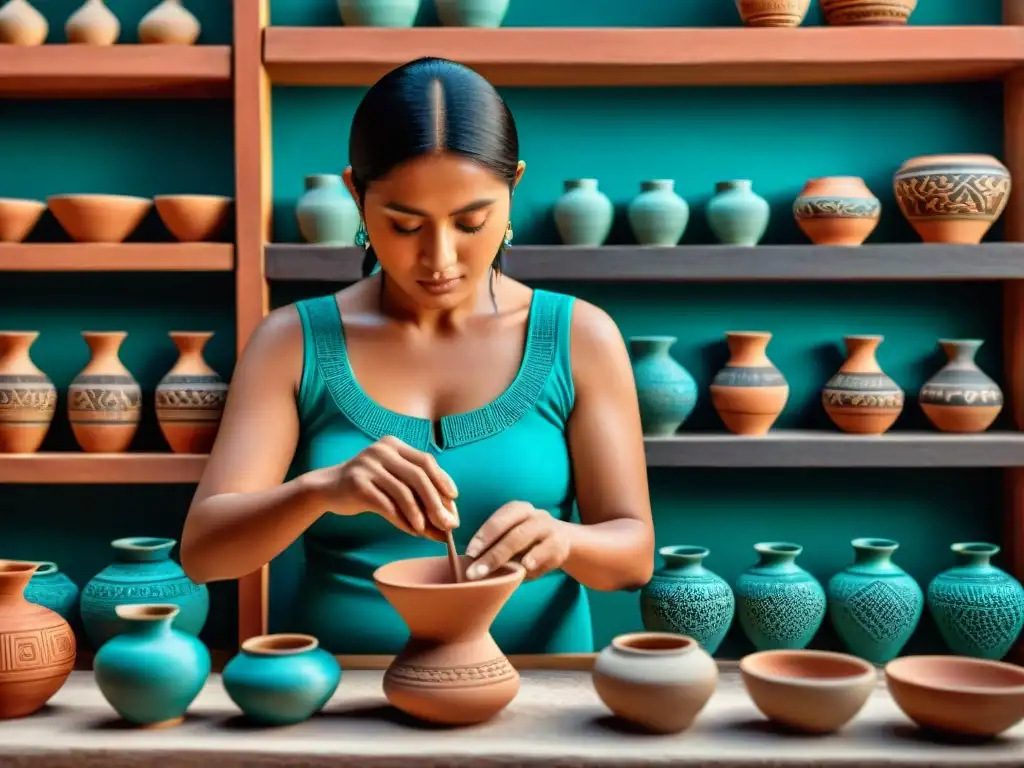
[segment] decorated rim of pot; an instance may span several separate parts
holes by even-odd
[[[871,678],[877,678],[877,669],[871,662],[846,653],[832,651],[805,649],[771,649],[748,654],[740,660],[740,671],[765,681],[821,688],[842,687]],[[764,659],[784,657],[832,662],[838,667],[844,665],[851,671],[847,674],[839,674],[823,676],[788,674],[771,674],[757,667],[758,662]]]
[[[0,559],[0,575],[23,574],[30,573],[34,574],[39,568],[38,562],[32,561],[9,559]]]
[[[84,330],[79,333],[85,338],[93,337],[96,338],[126,338],[128,334],[127,331],[102,331]]]
[[[33,575],[51,575],[58,572],[59,568],[55,561],[29,561],[34,563],[38,566]]]
[[[177,542],[174,538],[162,537],[138,536],[117,538],[111,542],[111,546],[118,549],[137,551],[156,551],[173,548]]]
[[[181,610],[179,605],[168,603],[123,603],[115,606],[115,613],[118,618],[127,621],[139,621],[148,622],[169,620],[178,616]]]
[[[424,583],[395,578],[388,575],[389,570],[400,570],[400,566],[413,562],[444,561],[445,567],[449,567],[447,555],[439,556],[401,559],[378,567],[373,573],[374,582],[393,588],[427,590],[463,590],[521,581],[525,576],[526,568],[518,562],[508,561],[482,578],[457,582]],[[464,555],[459,558],[464,563],[471,559]]]
[[[956,542],[950,546],[951,551],[957,554],[974,555],[981,555],[994,556],[1001,551],[1001,546],[987,542],[973,541],[971,542]]]
[[[272,633],[249,638],[242,642],[240,648],[244,652],[251,655],[276,657],[294,655],[311,651],[319,648],[319,641],[317,637],[308,634],[298,633]]]
[[[658,551],[659,555],[666,559],[672,557],[681,558],[702,559],[706,557],[710,554],[710,549],[699,545],[679,544],[661,546]]]
[[[882,537],[858,537],[851,540],[851,546],[857,549],[868,550],[891,552],[899,548],[899,543],[895,540]]]
[[[622,652],[643,656],[654,656],[677,655],[692,652],[700,647],[698,641],[690,636],[669,632],[647,631],[638,631],[615,636],[611,642],[611,646]]]
[[[762,554],[773,554],[792,555],[797,556],[803,552],[803,546],[794,542],[784,541],[769,541],[765,542],[759,542],[754,545],[755,551]]]
[[[972,657],[934,654],[936,655],[912,655],[899,657],[887,663],[884,667],[885,676],[898,682],[920,686],[937,692],[972,693],[989,696],[1018,696],[1024,693],[1024,668],[1010,662]],[[944,684],[930,680],[923,682],[920,675],[908,675],[903,667],[914,667],[921,662],[978,670],[989,670],[1006,672],[1021,679],[1019,684],[1000,685],[968,684]]]

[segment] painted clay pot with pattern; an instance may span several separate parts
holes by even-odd
[[[646,336],[629,338],[629,347],[639,404],[642,427],[645,436],[666,436],[674,434],[694,410],[698,396],[697,382],[688,371],[671,356],[670,349],[678,338],[670,336]]]
[[[117,331],[113,332],[82,332],[83,336],[91,352],[91,359],[68,387],[68,416],[76,441],[85,452],[119,453],[126,451],[135,437],[141,418],[141,387],[120,360],[119,350],[128,333]]]
[[[38,450],[50,428],[56,411],[57,393],[54,384],[34,363],[30,355],[30,348],[40,334],[34,331],[0,331],[0,453],[34,453]]]
[[[517,562],[510,562],[483,578],[457,583],[453,581],[448,557],[442,556],[399,560],[380,567],[372,574],[378,589],[405,622],[410,632],[410,638],[385,672],[383,686],[385,696],[392,705],[409,715],[433,723],[452,725],[467,725],[486,721],[506,707],[518,695],[520,676],[490,635],[490,627],[503,606],[523,580],[526,570]],[[472,558],[461,556],[463,572],[472,562]]]
[[[783,375],[767,357],[766,348],[773,335],[767,332],[728,332],[726,336],[730,357],[726,364],[713,378],[710,388],[713,405],[728,430],[738,435],[759,436],[766,434],[782,412],[788,399],[789,387]]]
[[[871,193],[862,178],[849,176],[835,176],[810,179],[794,202],[793,210],[798,226],[816,245],[860,246],[877,226],[881,211],[880,201]]]
[[[26,0],[9,0],[0,9],[0,44],[7,44],[29,46],[41,45],[45,43],[49,28],[46,17],[42,14]]]
[[[113,45],[117,41],[120,34],[120,24],[116,15],[108,9],[102,0],[86,0],[67,20],[65,26],[65,35],[68,43],[104,46]]]
[[[833,26],[887,26],[906,25],[919,0],[818,0],[826,24]]]
[[[978,244],[1005,209],[1011,192],[1011,175],[1007,168],[993,156],[979,154],[922,155],[908,160],[894,173],[894,192],[900,210],[925,243]]]
[[[181,0],[163,0],[141,19],[138,26],[138,39],[141,44],[164,44],[193,45],[197,40],[201,31],[201,26],[197,18],[183,6]]]
[[[752,27],[795,27],[800,25],[807,15],[810,5],[810,0],[736,0],[736,5],[744,25]]]
[[[38,566],[32,562],[0,560],[0,719],[20,718],[33,714],[43,707],[63,686],[74,666],[77,651],[76,640],[69,623],[57,613],[43,606],[27,601],[24,592]]]
[[[213,336],[213,332],[171,332],[169,335],[179,350],[179,359],[156,387],[155,398],[156,415],[162,432],[174,453],[209,454],[215,441],[229,386],[206,362],[203,356],[204,347]]]
[[[52,610],[70,622],[78,604],[79,588],[66,574],[61,571],[56,563],[49,561],[36,562],[37,567],[25,591],[25,597],[29,601]]]
[[[822,391],[822,401],[824,409],[835,425],[845,432],[858,434],[875,435],[884,434],[894,423],[904,408],[904,392],[879,366],[875,353],[884,337],[875,335],[851,335],[845,337],[847,357],[837,373],[829,379]]]
[[[989,428],[1002,410],[1004,403],[1003,393],[997,384],[976,365],[975,358],[983,340],[966,339],[962,340],[939,340],[940,344],[949,361],[921,387],[918,398],[920,406],[927,417],[938,429],[945,432],[968,433],[982,432]]]

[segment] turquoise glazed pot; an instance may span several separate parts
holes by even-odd
[[[305,180],[305,191],[296,204],[296,216],[301,235],[307,243],[327,245],[350,246],[354,244],[359,222],[358,209],[340,175],[320,174],[307,176]]]
[[[814,577],[794,562],[804,548],[796,544],[783,542],[757,543],[754,548],[760,557],[759,561],[740,575],[735,586],[738,620],[744,632],[757,650],[803,649],[811,642],[823,622],[827,603],[824,589]]]
[[[716,183],[715,193],[706,207],[706,216],[709,227],[720,242],[728,245],[755,246],[765,234],[770,218],[770,207],[766,200],[752,191],[752,180],[730,180]]]
[[[588,246],[598,246],[603,244],[609,235],[614,216],[614,207],[609,198],[598,189],[598,181],[594,179],[565,180],[563,194],[554,206],[554,219],[561,239],[565,245]]]
[[[934,578],[927,589],[927,605],[947,646],[954,654],[1000,661],[1011,649],[1024,628],[1024,589],[1019,581],[989,562],[1001,549],[992,543],[954,543],[951,548],[955,556],[955,565]]]
[[[501,26],[510,4],[510,0],[434,0],[438,17],[442,24],[446,26],[456,26],[486,28],[496,28]]]
[[[79,588],[67,575],[60,571],[56,563],[48,561],[41,561],[24,592],[26,600],[54,611],[66,620],[70,621],[78,602]]]
[[[885,664],[899,654],[918,626],[923,611],[924,595],[916,581],[891,559],[899,544],[891,539],[858,538],[851,542],[854,552],[854,562],[831,578],[827,587],[829,616],[838,635],[852,653],[875,664]]]
[[[211,671],[211,657],[205,645],[194,636],[174,629],[172,623],[180,609],[175,605],[163,604],[117,605],[117,615],[125,623],[126,631],[101,647],[94,658],[95,681],[103,696],[124,720],[139,726],[165,726],[181,722],[188,709],[202,689]]]
[[[207,586],[193,583],[178,564],[170,559],[170,553],[177,542],[171,538],[130,537],[116,540],[111,543],[115,556],[114,562],[105,568],[86,584],[81,593],[80,610],[85,631],[93,647],[98,648],[125,628],[118,616],[114,607],[121,604],[169,603],[179,607],[180,611],[174,620],[174,628],[197,636],[206,623],[209,610],[209,598]]]
[[[232,701],[253,721],[270,725],[286,725],[304,721],[321,710],[337,689],[341,678],[341,670],[336,659],[320,647],[315,637],[301,634],[277,634],[251,638],[243,642],[240,652],[228,662],[223,671],[223,684]]]
[[[421,0],[338,0],[339,11],[343,24],[347,26],[395,27],[413,27],[419,8]]]
[[[697,384],[691,374],[671,356],[669,350],[678,339],[671,336],[646,336],[629,338],[629,346],[640,409],[643,433],[652,436],[673,435],[694,410],[697,399]]]
[[[659,552],[666,564],[655,572],[650,582],[642,588],[640,598],[642,622],[646,631],[669,632],[694,638],[707,653],[714,655],[726,635],[734,617],[735,601],[732,589],[724,579],[704,567],[702,562],[709,553],[708,549],[697,546],[680,545],[662,547]]]
[[[677,245],[684,233],[689,220],[689,207],[685,200],[674,192],[674,181],[666,179],[642,181],[641,192],[628,205],[628,220],[637,243],[641,245],[672,246]]]

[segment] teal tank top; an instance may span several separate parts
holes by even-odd
[[[482,408],[441,418],[439,445],[431,420],[399,414],[380,406],[366,394],[354,376],[346,351],[344,331],[335,295],[298,301],[304,340],[304,362],[298,397],[301,435],[289,476],[344,462],[384,436],[391,435],[420,450],[431,453],[457,484],[460,527],[453,532],[456,545],[462,552],[475,532],[501,506],[512,500],[526,501],[567,522],[573,515],[575,496],[570,455],[565,430],[575,400],[570,357],[570,328],[573,297],[535,289],[531,302],[523,361],[511,385],[495,400]],[[322,646],[334,654],[397,654],[409,635],[405,624],[376,589],[372,577],[375,568],[398,559],[445,555],[444,544],[405,534],[374,513],[345,517],[326,513],[301,538],[305,562],[290,624],[295,630],[318,636]],[[593,652],[590,608],[585,589],[561,570],[521,584],[492,625],[492,635],[506,654]]]

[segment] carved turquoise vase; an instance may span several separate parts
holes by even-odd
[[[54,611],[66,620],[70,621],[77,605],[80,589],[66,574],[60,571],[56,563],[48,561],[41,561],[24,592],[25,598],[30,602],[40,605]]]
[[[759,555],[759,561],[740,575],[735,586],[738,621],[745,634],[757,650],[803,649],[811,642],[822,624],[826,610],[826,595],[822,586],[813,576],[796,564],[795,560],[804,549],[799,545],[785,542],[757,543],[754,548]]]
[[[420,5],[420,0],[338,0],[339,11],[343,24],[347,26],[395,27],[413,27]]]
[[[126,626],[125,632],[113,638],[99,649],[94,660],[95,681],[104,698],[125,721],[140,726],[156,726],[171,725],[181,721],[207,680],[211,670],[211,660],[208,648],[194,636],[174,629],[172,623],[179,610],[178,606],[165,604],[118,605],[117,614]]]
[[[225,665],[222,677],[224,686],[230,698],[248,718],[255,722],[270,725],[287,725],[304,721],[323,708],[337,689],[341,678],[341,670],[336,658],[320,647],[315,637],[301,634],[277,634],[251,638],[243,642],[239,653]]]
[[[689,220],[689,206],[674,190],[674,181],[667,179],[656,179],[641,182],[641,192],[629,203],[627,211],[629,223],[637,243],[641,245],[672,246],[677,245],[684,233]]]
[[[1006,656],[1024,629],[1024,590],[1020,582],[989,562],[1001,549],[993,543],[954,543],[951,548],[955,557],[954,566],[936,576],[929,585],[927,592],[927,605],[943,639],[953,654],[993,660],[999,660]]]
[[[177,542],[171,538],[129,537],[113,541],[114,561],[89,581],[81,591],[80,610],[85,631],[93,647],[98,648],[125,628],[123,623],[118,617],[114,607],[120,604],[167,603],[177,605],[180,609],[174,620],[175,628],[197,636],[207,621],[209,609],[209,595],[206,585],[197,585],[189,579],[180,565],[170,559],[170,553]]]
[[[709,550],[700,546],[677,545],[663,547],[658,551],[666,564],[655,572],[650,582],[642,588],[640,598],[642,623],[647,631],[670,632],[694,638],[708,654],[715,654],[727,633],[734,617],[735,601],[732,589],[725,580],[705,567],[702,561],[709,555]]]
[[[325,245],[350,246],[354,244],[359,222],[358,209],[340,175],[324,174],[308,175],[305,180],[305,191],[298,201],[295,210],[300,233],[307,243]]]
[[[434,0],[438,17],[442,24],[446,26],[456,26],[486,28],[496,28],[501,26],[510,4],[510,0]]]
[[[768,225],[770,216],[770,207],[766,200],[752,190],[752,180],[730,180],[716,183],[715,193],[706,206],[706,217],[709,227],[717,239],[723,244],[729,245],[752,246],[756,245],[764,235]]]
[[[828,612],[836,632],[852,653],[875,664],[885,664],[899,654],[918,626],[923,611],[924,595],[916,581],[891,559],[899,544],[890,539],[858,538],[851,542],[854,552],[854,562],[831,578],[827,586]]]
[[[650,436],[665,436],[674,434],[693,411],[697,400],[697,384],[691,374],[670,355],[670,349],[677,339],[671,336],[639,336],[628,339],[638,397],[643,433]]]
[[[609,235],[614,216],[614,206],[608,197],[598,189],[598,181],[594,179],[574,179],[564,181],[564,192],[555,204],[553,213],[557,230],[562,241],[565,245],[586,246],[601,246]]]

